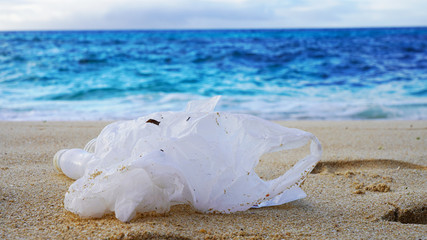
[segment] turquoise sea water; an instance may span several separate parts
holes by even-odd
[[[0,32],[0,120],[105,120],[128,119],[158,111],[183,110],[187,101],[218,95],[223,95],[217,110],[253,114],[269,119],[427,119],[427,28],[391,28],[387,29],[327,29],[305,30],[223,30],[185,31],[98,31]]]

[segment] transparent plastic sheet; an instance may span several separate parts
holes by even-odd
[[[64,204],[66,209],[83,217],[100,217],[113,211],[118,219],[125,222],[130,221],[137,212],[167,212],[173,204],[189,204],[201,212],[210,212],[227,213],[246,210],[252,207],[261,207],[279,205],[302,198],[306,196],[299,186],[321,157],[321,145],[313,134],[297,129],[288,128],[250,115],[213,111],[220,97],[216,97],[206,100],[189,102],[184,112],[165,112],[155,113],[134,120],[115,122],[105,127],[97,138],[89,142],[84,150],[80,149],[61,150],[54,156],[54,164],[56,168],[77,181],[72,184],[65,196]],[[263,153],[299,148],[310,142],[310,154],[296,163],[293,167],[280,177],[269,181],[263,180],[253,171]]]

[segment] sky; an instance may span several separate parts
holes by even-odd
[[[359,27],[392,27],[415,26],[427,26],[427,0],[422,0],[0,0],[0,30],[94,30],[119,29],[213,29],[258,28],[326,28]]]

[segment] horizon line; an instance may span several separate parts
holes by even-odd
[[[109,29],[62,29],[35,29],[23,30],[25,29],[17,30],[0,30],[0,32],[59,32],[57,31],[66,32],[85,32],[96,31],[100,32],[105,31],[232,31],[241,30],[245,31],[258,30],[316,30],[334,30],[357,29],[393,29],[416,28],[427,28],[427,25],[419,26],[407,25],[409,26],[375,26],[343,27],[297,27],[275,28],[221,28],[170,28],[172,29],[164,28],[145,28],[113,29],[115,28]]]

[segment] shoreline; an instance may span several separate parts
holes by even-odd
[[[427,231],[427,150],[427,120],[360,120],[340,121],[275,121],[287,127],[294,127],[313,133],[321,141],[323,149],[322,159],[301,188],[308,194],[306,198],[282,205],[229,214],[201,214],[184,205],[173,206],[169,213],[163,214],[146,213],[140,214],[129,223],[122,223],[111,214],[99,219],[83,219],[65,210],[63,206],[64,194],[73,181],[53,169],[52,158],[56,151],[66,148],[83,148],[87,142],[98,135],[109,122],[88,121],[82,122],[52,122],[48,121],[26,122],[0,122],[0,238],[8,239],[25,238],[108,238],[112,239],[159,238],[199,239],[210,238],[270,239],[293,238],[391,238],[424,238]],[[286,165],[279,156],[271,155],[264,159],[257,174],[268,179],[284,171]]]

